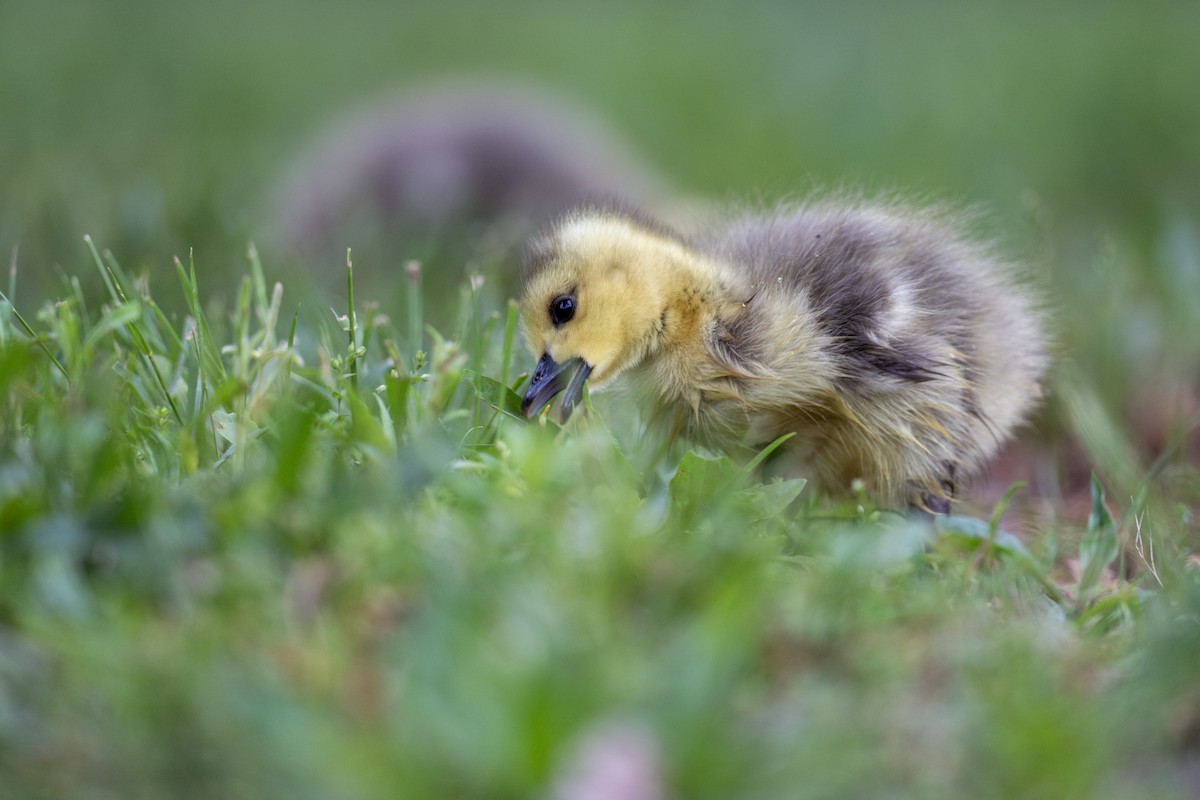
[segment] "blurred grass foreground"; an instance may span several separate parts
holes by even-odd
[[[458,797],[517,798],[945,797],[1188,798],[1200,793],[1200,310],[1200,57],[1197,4],[762,4],[460,5],[8,3],[0,7],[0,241],[10,260],[0,314],[0,798]],[[1031,266],[1050,303],[1059,353],[1046,410],[957,513],[934,526],[856,502],[817,497],[799,476],[771,479],[712,453],[644,443],[635,418],[603,397],[565,428],[513,418],[515,395],[529,366],[509,297],[522,232],[537,221],[447,199],[431,223],[395,205],[374,217],[337,200],[330,239],[312,248],[281,233],[278,210],[311,182],[350,180],[359,161],[327,161],[325,143],[403,112],[432,87],[465,82],[525,87],[502,103],[525,126],[579,132],[562,152],[539,146],[543,167],[604,151],[602,172],[666,214],[691,214],[715,200],[757,203],[845,185],[984,207],[982,229]],[[569,198],[574,173],[538,168]],[[377,164],[344,191],[366,198]],[[448,186],[439,168],[409,187]]]

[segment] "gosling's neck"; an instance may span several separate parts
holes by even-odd
[[[692,418],[698,417],[703,398],[715,399],[732,396],[730,379],[739,380],[752,376],[730,360],[729,322],[745,312],[748,292],[740,292],[736,282],[718,262],[680,243],[670,242],[656,253],[644,275],[647,281],[646,296],[656,298],[654,328],[639,364],[641,373],[649,380],[640,381],[642,391],[657,396],[660,407],[686,408]]]
[[[701,345],[706,334],[729,304],[729,291],[716,264],[682,243],[664,240],[647,260],[645,296],[654,299],[653,329],[648,353],[653,354],[666,350],[687,349]]]

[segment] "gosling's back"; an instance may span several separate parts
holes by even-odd
[[[898,506],[910,502],[944,512],[959,485],[976,473],[1038,401],[1047,358],[1042,324],[1034,301],[1015,279],[1010,266],[961,234],[962,221],[949,214],[882,205],[832,203],[785,207],[765,216],[745,215],[694,240],[695,250],[724,273],[723,280],[744,302],[716,326],[718,340],[711,345],[744,370],[726,379],[726,391],[708,392],[707,401],[677,417],[697,436],[718,446],[761,445],[787,433],[798,433],[789,448],[805,460],[821,483],[836,490],[861,477],[884,502]]]

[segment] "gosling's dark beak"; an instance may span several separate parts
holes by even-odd
[[[521,404],[521,411],[528,418],[534,416],[557,394],[565,387],[566,389],[560,412],[560,419],[564,424],[581,398],[584,384],[593,367],[577,357],[560,364],[554,361],[548,354],[544,354],[535,368],[526,393]],[[567,374],[578,364],[578,369],[568,383]]]

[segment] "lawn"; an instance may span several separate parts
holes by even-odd
[[[0,252],[13,264],[0,289],[0,798],[471,797],[550,798],[973,797],[1186,798],[1200,792],[1200,197],[1199,5],[1180,3],[771,3],[455,4],[7,3],[0,7]],[[1045,295],[1056,346],[1046,406],[950,519],[929,521],[815,493],[801,474],[768,478],[751,466],[688,446],[648,447],[634,411],[599,394],[565,426],[513,416],[514,393],[531,367],[510,301],[515,254],[469,258],[478,227],[449,232],[455,246],[385,254],[374,241],[351,242],[352,257],[306,261],[271,245],[271,202],[286,167],[318,132],[375,98],[443,76],[487,73],[539,82],[593,109],[686,197],[754,204],[845,186],[967,205]]]

